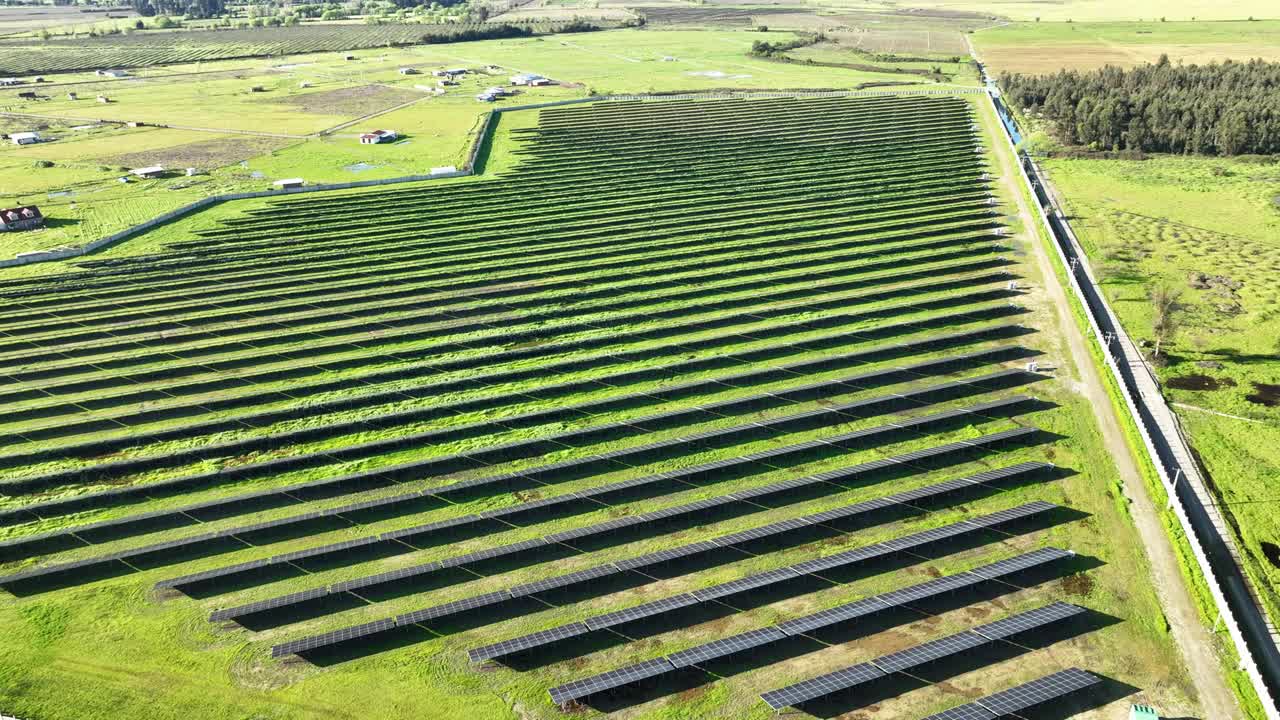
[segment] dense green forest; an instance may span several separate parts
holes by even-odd
[[[1127,69],[1110,66],[1092,72],[1066,71],[1044,76],[1006,75],[1000,79],[1008,102],[1032,113],[1039,113],[1050,120],[1058,138],[1067,144],[1105,150],[1231,155],[1280,153],[1280,64],[1257,61],[1200,65],[1174,65],[1163,55],[1158,63]]]

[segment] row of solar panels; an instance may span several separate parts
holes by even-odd
[[[487,420],[346,446],[339,450],[295,455],[294,461],[305,466],[318,457],[338,461],[348,454],[364,454],[377,449],[393,450],[406,446],[419,447],[448,444],[459,439],[569,420],[584,420],[612,410],[610,406],[626,400],[646,399],[651,405],[670,401],[677,390],[692,394],[727,390],[736,381],[743,386],[783,379],[817,368],[832,370],[840,368],[842,364],[859,365],[868,351],[786,364],[771,368],[758,368],[725,377],[694,382],[649,393],[634,393],[573,404],[558,404],[554,407],[494,420]],[[35,489],[70,484],[87,475],[99,481],[147,470],[266,448],[285,447],[293,443],[310,441],[440,417],[444,408],[431,406],[392,413],[371,415],[361,419],[318,428],[311,428],[216,444],[170,454],[97,464],[87,468],[57,471],[5,483],[3,487]],[[710,413],[719,414],[734,407],[736,401],[726,400],[708,405],[677,409],[641,418],[634,422],[669,420],[685,415],[693,418]],[[646,378],[667,377],[665,370],[650,368],[613,377],[577,382],[586,389],[604,389]],[[591,432],[589,428],[574,430],[546,438],[572,437]],[[851,376],[830,382],[857,385],[859,377]],[[868,373],[866,380],[884,384],[884,378]],[[557,393],[578,389],[555,386],[549,391]],[[771,394],[742,398],[742,404]],[[241,471],[241,477],[253,477],[261,473]],[[517,400],[527,402],[530,396],[524,395]],[[921,362],[923,370],[933,366]],[[900,372],[911,372],[909,366]]]
[[[848,228],[847,216],[832,212],[829,218],[814,218],[814,232],[833,226],[841,228],[841,239],[819,246],[826,253],[846,248],[845,262],[889,258],[898,265],[929,261],[918,252],[987,240],[993,236],[951,237],[966,230],[973,232],[998,228],[993,210],[983,205],[981,210],[939,210],[888,224],[870,224],[865,228]],[[474,333],[483,330],[501,331],[511,342],[545,340],[550,332],[561,335],[598,328],[593,322],[575,318],[583,311],[575,308],[559,308],[536,312],[523,312],[517,317],[504,319],[493,311],[476,309],[494,316],[495,323],[467,317],[464,310],[424,312],[380,322],[384,336],[400,342],[433,340],[458,335],[460,330]],[[0,358],[0,363],[17,381],[46,380],[87,372],[84,363],[72,361],[92,358],[105,365],[104,359],[154,344],[164,348],[174,360],[195,360],[219,354],[220,349],[244,350],[244,341],[229,339],[219,344],[193,342],[180,347],[165,346],[163,338],[151,340],[128,339],[121,344],[60,349],[58,362],[29,368],[30,353]],[[611,325],[645,321],[651,318],[674,319],[701,312],[726,311],[761,303],[760,298],[747,297],[706,302],[693,301],[663,310],[664,297],[644,293],[638,297],[591,309],[591,314],[616,313],[603,321]],[[708,252],[704,247],[667,254],[661,260],[676,263],[685,258],[697,261],[742,254],[752,248],[735,246]],[[642,266],[659,262],[642,248],[631,254],[592,263],[592,271]],[[764,254],[781,259],[789,256],[813,254],[817,239],[800,236],[789,242],[775,244]],[[322,338],[340,342],[360,333],[363,324],[352,322],[339,326],[313,328],[301,333],[318,340]],[[298,333],[287,333],[253,338],[252,348],[263,350],[294,341]],[[114,367],[152,364],[147,356],[129,357],[121,356],[109,364]],[[564,272],[558,268],[529,273],[530,279],[561,276]],[[535,267],[544,267],[546,263],[534,262]],[[823,289],[814,287],[808,296]],[[794,300],[802,291],[791,292]]]
[[[271,327],[244,321],[225,328],[188,327],[177,322],[168,332],[120,335],[109,331],[89,331],[45,339],[29,339],[0,342],[0,367],[20,369],[37,356],[55,351],[58,358],[101,357],[148,348],[164,348],[182,358],[192,351],[206,356],[225,346],[240,350],[249,339],[253,347],[281,344],[300,334],[330,337],[350,335],[352,329],[374,324],[383,330],[423,326],[430,323],[448,323],[454,334],[491,329],[494,321],[523,325],[576,319],[580,316],[650,309],[658,314],[675,312],[661,308],[664,303],[705,303],[712,298],[714,307],[727,309],[759,302],[755,297],[732,298],[762,287],[777,291],[776,301],[811,296],[816,293],[848,292],[860,286],[853,278],[858,269],[847,267],[843,276],[829,276],[824,282],[804,284],[802,278],[764,280],[756,276],[722,278],[720,287],[704,283],[656,292],[625,287],[603,297],[579,299],[569,306],[539,297],[495,303],[457,303],[443,306],[432,298],[394,304],[351,305],[342,312],[314,310],[299,317],[276,317],[276,335],[270,336]],[[926,252],[941,241],[909,244],[862,241],[862,246],[842,259],[845,264],[891,257],[914,262],[929,262]],[[916,202],[922,215],[912,224],[971,221],[978,215],[989,215],[991,210],[974,211],[978,192],[968,202],[938,198]],[[593,267],[612,258],[623,258],[655,252],[651,246],[641,245],[631,248],[612,248],[594,254]],[[577,258],[529,259],[504,264],[504,269],[571,262]],[[687,240],[660,246],[663,251],[706,244],[706,240]],[[854,228],[873,225],[878,218],[860,219]],[[914,208],[907,200],[900,200],[905,212]],[[470,274],[459,270],[459,278]]]
[[[66,445],[48,450],[0,456],[0,466],[31,465],[66,457],[93,457],[150,442],[181,439],[249,426],[260,427],[319,414],[365,409],[410,398],[435,398],[459,391],[488,388],[528,379],[544,380],[569,373],[638,361],[650,362],[680,353],[696,353],[740,343],[755,343],[781,336],[813,332],[819,328],[803,321],[777,325],[761,336],[729,333],[658,347],[609,352],[585,358],[571,356],[535,369],[501,369],[457,378],[416,383],[411,387],[321,400],[302,407],[275,408],[186,424],[176,429],[141,431],[128,436]],[[549,384],[527,393],[534,397],[558,396],[596,388],[602,381],[623,384],[664,372],[695,371],[719,360],[746,363],[775,359],[780,351],[835,347],[845,343],[900,336],[937,327],[940,321],[933,318],[816,335],[805,341],[773,344],[751,350],[709,358],[701,357],[593,378]],[[409,367],[378,370],[355,379],[291,385],[290,395],[299,398],[402,380],[418,380],[450,368],[414,364]],[[1003,325],[882,346],[865,351],[872,357],[917,348],[957,344],[958,340],[1010,334],[1021,326]],[[491,409],[500,398],[485,397],[432,405],[430,410],[464,412]],[[962,322],[995,321],[1012,314],[1010,306],[997,306],[958,316]],[[369,417],[364,421],[376,427],[381,421],[414,420],[422,411],[412,410]],[[226,409],[214,401],[204,400],[210,412]],[[845,325],[837,315],[821,329]],[[287,442],[292,435],[281,434],[266,436],[278,442]],[[542,347],[552,357],[566,347]],[[1013,276],[1002,271],[991,278],[1000,282]],[[26,431],[31,440],[46,439],[37,431]],[[223,445],[208,446],[207,452],[217,452]],[[532,348],[519,351],[533,357]],[[989,269],[986,261],[975,270]]]
[[[1010,641],[1016,636],[1077,617],[1086,612],[1084,608],[1066,603],[1058,602],[976,627],[969,630],[920,644],[907,649],[761,694],[761,698],[773,709],[778,710],[788,707],[797,707],[805,703],[836,692],[846,691],[861,685],[885,678],[894,673],[907,671],[988,645]]]
[[[621,403],[633,408],[636,400],[672,401],[701,393],[716,392],[795,377],[813,369],[834,370],[846,365],[856,367],[887,356],[935,348],[942,345],[991,337],[995,332],[990,329],[934,337],[911,343],[901,343],[759,369],[753,369],[707,379],[665,386],[649,392],[639,392],[518,415],[503,419],[456,426],[419,435],[441,442],[450,437],[460,438],[480,434],[480,430],[492,426],[493,431],[519,429],[535,424],[546,424],[572,417],[586,418],[607,411],[612,404]],[[896,378],[909,379],[1023,355],[1030,352],[1019,346],[1003,346],[846,377],[826,383],[835,391],[843,384],[863,389],[888,383]],[[7,560],[25,556],[20,551],[25,547],[35,547],[55,538],[72,536],[92,544],[94,532],[112,527],[112,537],[119,537],[119,530],[131,520],[127,517],[78,527],[73,531],[61,531],[30,536],[0,543],[0,559]],[[812,390],[807,387],[765,393],[636,419],[633,424],[647,420],[676,418],[683,414],[715,414],[736,404],[749,404]],[[653,373],[662,378],[666,371],[636,371],[609,378],[607,384],[596,380],[603,387],[622,385],[632,376]],[[439,415],[458,410],[463,401],[411,413],[433,412]],[[524,393],[523,400],[542,398],[559,386]],[[211,505],[207,503],[180,509],[186,513],[198,513]],[[275,435],[267,438],[287,442],[287,438]],[[739,358],[728,356],[730,364]]]
[[[1069,696],[1100,684],[1102,679],[1093,674],[1078,668],[1069,668],[985,697],[973,702],[932,715],[923,720],[998,720],[1011,717],[1021,717],[1029,710],[1044,706],[1048,703],[1060,701]]]
[[[876,560],[881,560],[902,552],[910,552],[928,544],[994,528],[1001,524],[1034,516],[1055,508],[1047,503],[1027,505],[892,540],[757,574],[615,612],[587,618],[583,621],[469,650],[469,658],[474,662],[494,659],[550,644],[563,638],[592,632],[659,615],[694,604],[719,600],[744,592],[779,586],[806,575],[822,577],[822,573],[838,569],[844,570]],[[930,495],[944,495],[955,490],[956,483],[998,482],[1000,478],[980,479],[976,476],[893,497],[875,500],[836,510],[845,517],[875,512],[894,502],[908,504],[916,503]],[[830,522],[831,518],[818,514],[808,518],[815,523]]]
[[[290,467],[303,463],[303,459],[287,458],[271,464],[260,463],[150,483],[146,488],[130,487],[100,492],[66,501],[60,501],[62,506],[84,507],[88,499],[109,497],[115,499],[150,491],[179,491],[198,487],[223,484],[267,472],[278,467]],[[861,313],[845,313],[844,319],[849,320],[859,316],[866,320],[891,317],[905,310],[913,313],[947,308],[955,305],[1007,298],[1010,292],[1003,290],[986,290],[929,302],[890,306]],[[32,479],[9,481],[0,487],[11,494],[16,494],[24,488],[29,491],[47,485],[51,479]],[[743,315],[753,321],[764,321],[774,316],[772,311],[761,311]],[[56,506],[50,502],[25,508],[26,512],[46,513]],[[382,445],[375,444],[348,449],[345,452],[378,452]],[[800,308],[790,308],[779,311],[779,315],[787,315]],[[802,306],[811,310],[824,303],[812,303]],[[322,462],[325,458],[308,456],[310,462]],[[0,518],[23,511],[15,511],[0,514]],[[839,306],[838,300],[829,302]]]
[[[638,527],[663,519],[672,519],[682,515],[696,517],[704,510],[732,503],[758,501],[763,497],[796,490],[801,487],[829,483],[837,485],[866,474],[874,469],[881,469],[938,456],[931,449],[842,470],[829,471],[819,475],[789,480],[718,497],[656,511],[616,519],[567,531],[535,540],[501,546],[443,561],[423,564],[331,585],[321,595],[350,591],[431,573],[505,555],[514,555],[541,546],[602,537],[627,527]],[[225,620],[282,606],[283,597],[216,611],[210,620]],[[420,534],[412,529],[382,534],[384,539],[395,540]],[[733,466],[734,460],[710,464],[704,471]],[[803,445],[813,449],[828,444],[821,441],[812,441]],[[441,530],[459,525],[461,521],[449,521],[450,525],[437,529]],[[972,441],[965,441],[968,448],[981,447]],[[787,504],[786,499],[778,499],[774,503]],[[995,442],[1007,441],[1010,437],[1006,436]],[[761,458],[755,457],[749,462],[759,462]],[[265,567],[272,563],[268,561],[258,567]]]
[[[745,532],[676,547],[605,565],[613,573],[636,571],[701,554],[752,542],[770,536],[784,535],[806,525],[820,525],[856,515],[873,513],[887,506],[872,500],[817,514],[771,524]],[[1044,513],[1058,507],[1049,503],[1037,502],[985,516],[926,531],[902,538],[893,545],[882,544],[822,559],[834,567],[840,564],[847,565],[914,549],[949,538],[992,529],[1002,524]],[[537,592],[533,587],[562,587],[584,581],[572,573],[543,580],[537,584],[524,585],[448,603],[401,615],[394,619],[396,626],[424,622],[500,603]],[[334,633],[327,633],[273,646],[273,656],[292,654],[335,644]],[[818,571],[803,563],[793,568],[798,572],[808,573]]]
[[[549,692],[553,701],[562,705],[594,694],[667,673],[676,669],[778,641],[790,636],[802,635],[828,628],[858,618],[862,618],[904,607],[911,607],[947,594],[974,587],[1072,556],[1071,552],[1049,547],[953,575],[946,576],[898,590],[870,597],[816,613],[792,619],[767,628],[720,640],[673,654],[588,677],[552,688]]]
[[[693,434],[675,439],[593,455],[524,471],[463,481],[414,494],[414,499],[430,495],[443,498],[464,490],[472,492],[481,487],[500,489],[517,479],[533,477],[537,484],[546,484],[541,478],[554,481],[554,476],[575,465],[584,466],[604,460],[639,456],[659,449],[691,444],[701,448],[714,447],[713,440],[727,440],[736,435],[764,430],[778,430],[825,417],[838,422],[850,418],[852,410],[871,407],[873,403],[900,402],[926,397],[923,390],[916,394],[906,393],[852,403],[844,403],[820,410],[806,412],[775,419]],[[367,501],[357,508],[351,506],[278,519],[243,528],[229,528],[195,537],[163,544],[163,548],[145,546],[75,563],[51,565],[0,578],[0,584],[60,573],[94,564],[114,561],[151,553],[156,550],[203,542],[218,537],[233,537],[257,531],[373,507],[378,501]],[[863,442],[878,435],[894,434],[962,417],[982,417],[984,413],[1007,411],[1028,401],[1023,395],[1008,398],[851,433],[845,433],[826,439],[824,444]],[[981,387],[975,383],[991,381],[974,379],[977,382],[955,381],[929,389],[932,394],[957,388]],[[1013,377],[1022,372],[1013,370],[993,374],[985,378]],[[295,486],[273,492],[297,491]],[[158,517],[163,510],[152,515]],[[259,497],[272,491],[264,491]]]
[[[508,522],[511,515],[581,500],[600,502],[611,494],[633,491],[646,486],[676,483],[695,487],[716,482],[715,471],[762,466],[766,469],[790,466],[791,456],[802,454],[815,446],[812,441],[744,455],[730,460],[720,460],[601,486],[547,499],[514,505],[508,508],[400,529],[365,538],[317,547],[161,581],[156,586],[178,588],[307,559],[314,559],[377,543],[406,543],[405,553],[411,551],[414,540],[497,519]],[[816,476],[817,480],[829,482],[838,479],[850,480],[871,475],[888,467],[954,458],[971,453],[973,450],[1019,439],[1026,431],[1018,430],[973,438],[962,442],[945,444],[913,453],[909,462],[902,456],[891,457]],[[1026,472],[1046,466],[1033,463],[1010,468],[1010,472]],[[807,479],[789,481],[793,488],[804,484]]]

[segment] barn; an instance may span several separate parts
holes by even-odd
[[[5,209],[0,209],[0,231],[17,231],[34,229],[42,226],[45,218],[36,206],[25,206]]]

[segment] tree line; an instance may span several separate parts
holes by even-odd
[[[1110,66],[1087,72],[1064,70],[1052,75],[1032,76],[1007,73],[1000,78],[1007,102],[1031,113],[1039,113],[1051,121],[1054,134],[1065,143],[1099,150],[1221,155],[1280,153],[1280,64],[1254,60],[1244,63],[1229,61],[1204,65],[1174,65],[1163,54],[1157,63],[1126,69]]]

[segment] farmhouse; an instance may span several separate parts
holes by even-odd
[[[273,185],[281,189],[290,189],[303,187],[307,183],[301,178],[290,178],[275,181]]]
[[[467,69],[463,68],[454,68],[452,69],[435,70],[432,72],[433,76],[440,77],[451,78],[467,74]]]
[[[38,143],[42,141],[41,136],[36,132],[21,132],[17,133],[13,133],[8,136],[12,143],[16,145],[25,145]]]
[[[398,73],[403,76],[414,75],[421,74],[417,69],[410,67],[403,67],[398,69]]]
[[[97,98],[97,102],[105,104],[113,102],[109,97],[100,94]]]
[[[36,206],[26,206],[0,210],[0,231],[17,231],[34,229],[43,225],[44,217]]]
[[[96,75],[105,77],[116,78],[120,78],[129,77],[128,73],[122,70],[104,70],[100,69],[100,70],[95,71]]]
[[[497,100],[498,96],[492,93],[484,92],[486,93],[481,93],[476,96],[476,100],[483,102],[493,102]]]
[[[20,79],[12,77],[6,78],[0,78],[0,86],[15,86],[24,84],[24,82]]]
[[[372,132],[363,134],[358,137],[361,144],[378,144],[386,142],[391,142],[397,139],[398,135],[395,130],[373,130]]]
[[[521,85],[525,86],[539,84],[545,84],[550,81],[541,75],[525,73],[514,75],[509,78],[511,85]]]
[[[67,95],[67,99],[73,101],[78,99],[78,96],[76,92],[68,92]]]
[[[134,176],[145,179],[152,179],[161,177],[164,174],[165,170],[162,166],[151,166],[132,170],[131,172]]]
[[[26,99],[33,100],[38,98],[37,94],[33,91],[27,91],[18,93],[18,98],[22,99]]]

